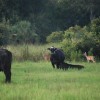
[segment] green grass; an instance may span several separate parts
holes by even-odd
[[[12,83],[10,84],[5,84],[4,81],[5,77],[3,73],[0,73],[0,100],[99,100],[100,98],[100,63],[77,63],[85,66],[85,69],[81,70],[70,69],[66,71],[61,70],[53,69],[50,63],[51,62],[33,62],[27,61],[25,62],[13,62],[12,67]],[[76,62],[75,64],[77,64]]]

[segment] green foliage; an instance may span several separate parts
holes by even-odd
[[[5,20],[4,21],[0,23],[0,45],[5,45],[9,43],[10,36],[10,32],[9,34],[10,30],[9,27],[9,23],[6,23]]]
[[[84,35],[85,29],[84,29],[77,25],[73,26],[75,27],[71,27],[65,31],[64,39],[65,38],[66,38],[73,43],[76,42],[76,43],[82,40],[82,39]]]
[[[93,55],[93,48],[91,48],[88,53],[88,55],[94,56]]]
[[[22,22],[20,21],[25,20],[31,23],[31,27],[33,28],[35,33],[39,35],[41,42],[46,42],[46,37],[51,33],[55,31],[64,31],[67,27],[67,29],[72,26],[75,26],[76,24],[82,26],[87,25],[92,19],[97,18],[100,16],[100,10],[99,12],[100,7],[100,3],[99,0],[0,0],[0,23],[4,17],[5,19],[5,20],[10,22],[11,25],[13,25],[17,23],[18,22]]]
[[[65,31],[64,38],[62,42],[62,47],[64,50],[66,57],[67,60],[81,61],[83,59],[82,56],[82,52],[81,52],[79,48],[79,51],[77,47],[78,43],[79,43],[83,40],[84,34],[85,31],[86,33],[86,29],[84,28],[79,27],[81,26],[76,25],[75,27],[71,27],[67,30]]]
[[[94,55],[100,58],[100,54],[99,50],[100,46],[100,33],[99,29],[100,25],[100,18],[96,18],[98,19],[94,19],[91,23],[89,27],[90,27],[90,30],[86,30],[88,31],[84,33],[84,36],[81,42],[79,42],[77,46],[79,46],[77,47],[83,51],[87,51],[85,52],[91,51],[93,55]],[[91,50],[92,48],[92,52]]]
[[[77,48],[80,49],[85,52],[86,51],[87,52],[95,45],[95,41],[93,36],[91,32],[87,32],[83,34],[85,35],[84,36],[82,40],[83,41],[81,41],[77,44]]]
[[[93,55],[100,58],[99,47],[100,49],[100,34],[99,36],[100,32],[99,30],[100,24],[100,18],[96,18],[98,19],[95,19],[91,22],[89,26],[84,26],[82,29],[81,27],[76,25],[77,26],[71,27],[65,31],[64,38],[63,42],[62,40],[62,45],[65,52],[67,58],[71,60],[74,60],[78,59],[77,55],[79,52],[80,50],[81,52],[80,54],[82,55],[82,53],[86,52],[90,55]],[[76,55],[76,59],[75,58]],[[82,60],[82,56],[81,57]]]
[[[70,59],[74,61],[83,61],[83,56],[81,51],[77,51],[75,50],[74,52],[74,49],[71,53]]]
[[[38,41],[38,35],[34,32],[35,31],[31,29],[31,25],[30,22],[26,21],[23,21],[19,22],[11,27],[11,32],[13,37],[15,35],[17,36],[11,38],[15,41],[15,42],[22,43],[33,43]],[[19,41],[20,42],[18,42],[18,41]]]
[[[64,39],[61,44],[62,44],[62,47],[64,51],[66,58],[67,61],[82,61],[83,60],[83,56],[81,55],[83,55],[81,51],[79,50],[77,50],[77,45],[76,47],[77,43],[78,42],[73,42],[67,39]]]
[[[83,54],[83,52],[88,52],[90,51],[92,55],[94,55],[100,58],[100,16],[100,11],[99,0],[27,0],[0,0],[0,45],[2,45],[10,43],[18,43],[16,44],[23,43],[35,43],[39,42],[41,43],[52,42],[59,43],[57,42],[62,42],[62,46],[66,53],[66,58],[70,59],[75,60],[75,55],[76,57],[80,50]]]
[[[92,20],[91,23],[90,27],[92,32],[93,32],[93,34],[98,40],[100,43],[100,16],[99,18]]]
[[[59,32],[52,32],[47,38],[47,42],[53,42],[51,43],[61,42],[63,39],[63,32],[61,31],[57,31]]]

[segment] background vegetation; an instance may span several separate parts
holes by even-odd
[[[21,43],[19,35],[23,35],[23,33],[28,35],[31,36],[27,38],[33,37],[31,41],[31,42],[35,41],[34,38],[35,38],[34,35],[39,38],[40,43],[41,42],[45,42],[47,36],[53,32],[58,31],[64,31],[70,27],[77,25],[81,26],[82,27],[89,24],[91,21],[92,20],[99,17],[100,15],[100,1],[98,0],[27,0],[0,0],[0,22],[6,28],[7,24],[10,27],[11,31],[13,26],[13,29],[12,34],[15,34],[19,36],[17,37],[20,42]],[[0,33],[5,33],[4,30],[3,32],[1,27],[0,29]],[[21,27],[21,28],[18,27],[22,26]],[[22,29],[23,27],[24,29],[24,30]],[[6,36],[5,34],[4,36]],[[6,30],[7,32],[7,29]],[[25,30],[25,33],[24,32]],[[7,33],[8,35],[8,32]]]
[[[27,0],[0,0],[0,45],[3,46],[10,45],[37,44],[50,43],[54,43],[61,44],[61,46],[65,53],[67,59],[70,60],[75,60],[80,59],[80,58],[85,51],[89,54],[93,55],[97,58],[99,59],[100,57],[100,9],[100,0]],[[27,47],[24,46],[26,49]]]

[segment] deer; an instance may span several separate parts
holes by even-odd
[[[94,57],[95,56],[87,56],[87,53],[85,51],[84,55],[89,63],[89,61],[92,61],[94,63],[95,62]]]
[[[45,53],[44,55],[43,53],[43,57],[45,61],[50,61],[50,54],[49,53]]]

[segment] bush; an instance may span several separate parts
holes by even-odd
[[[66,58],[66,60],[71,61],[83,61],[83,57],[84,59],[83,54],[81,51],[82,50],[77,50],[77,45],[76,47],[77,43],[76,42],[72,42],[67,39],[64,39],[61,44],[62,44],[62,48],[64,51]]]
[[[77,44],[81,42],[84,36],[84,32],[86,31],[85,27],[84,29],[79,26],[76,25],[75,27],[71,27],[67,30],[66,30],[64,34],[64,38],[62,42],[62,47],[64,50],[66,57],[67,60],[80,61],[83,59],[82,56],[82,51],[81,53],[80,49],[77,48]]]
[[[11,27],[11,32],[13,37],[12,38],[12,42],[17,43],[33,43],[38,42],[38,38],[39,40],[38,36],[32,28],[31,30],[31,26],[30,22],[26,21],[21,21],[17,23]],[[16,35],[16,36],[15,37],[15,35]]]
[[[88,54],[96,56],[98,58],[100,58],[100,30],[99,32],[100,28],[100,18],[96,18],[98,19],[94,19],[89,26],[84,26],[82,29],[81,27],[76,25],[75,27],[71,27],[65,31],[64,38],[64,40],[62,42],[62,46],[65,52],[66,56],[69,60],[75,60],[80,58],[83,59],[81,55],[83,54],[81,53],[87,52]],[[80,54],[79,58],[78,57],[77,55]]]
[[[61,31],[57,31],[59,32],[53,32],[48,36],[46,40],[49,44],[51,42],[54,43],[61,42],[63,39],[63,32]]]

